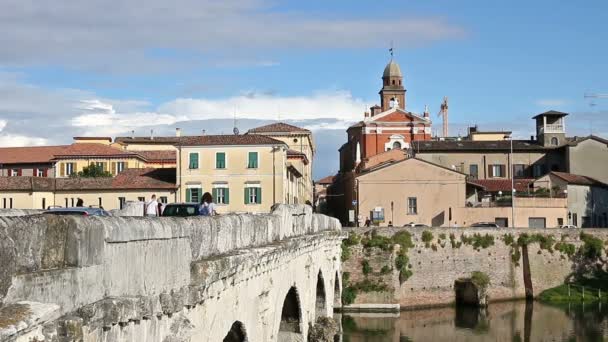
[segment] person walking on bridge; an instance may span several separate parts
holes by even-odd
[[[158,203],[156,199],[156,195],[154,194],[153,194],[150,201],[145,204],[145,212],[146,216],[160,216],[159,214],[159,210]]]

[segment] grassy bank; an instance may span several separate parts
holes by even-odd
[[[600,273],[591,278],[582,278],[575,281],[569,286],[565,284],[543,291],[539,296],[539,301],[547,303],[588,303],[600,301],[604,302],[608,302],[608,273]],[[584,298],[583,295],[583,286],[584,288]],[[600,290],[601,294],[597,291]]]

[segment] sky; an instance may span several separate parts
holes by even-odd
[[[313,171],[315,179],[337,172],[337,148],[346,141],[345,128],[363,118],[364,109],[379,102],[382,70],[390,58],[388,48],[394,45],[395,61],[400,64],[407,93],[407,110],[419,113],[428,105],[432,114],[434,131],[440,132],[442,120],[435,115],[444,96],[450,99],[450,135],[466,134],[466,126],[476,124],[482,129],[511,129],[518,138],[527,138],[535,132],[531,116],[550,109],[568,112],[567,135],[597,135],[608,137],[608,99],[584,99],[584,93],[608,94],[608,64],[607,60],[608,2],[601,0],[579,2],[535,1],[348,1],[196,0],[66,1],[0,0],[0,147],[70,143],[74,136],[150,135],[170,135],[179,126],[185,134],[231,133],[235,118],[240,131],[278,119],[312,129],[318,149]]]

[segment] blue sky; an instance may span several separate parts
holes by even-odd
[[[292,119],[325,135],[322,157],[331,158],[345,136],[344,128],[361,117],[365,106],[377,104],[381,73],[389,58],[388,47],[393,40],[396,58],[404,74],[409,110],[420,113],[426,104],[436,113],[443,96],[449,96],[452,134],[464,133],[466,125],[475,123],[486,129],[512,129],[522,138],[533,134],[531,115],[550,109],[570,112],[568,128],[570,135],[608,134],[607,99],[597,100],[594,108],[582,97],[585,92],[608,93],[607,33],[608,1],[563,2],[549,1],[484,2],[480,1],[284,1],[248,0],[204,1],[182,0],[171,3],[155,0],[110,4],[100,0],[52,4],[2,0],[0,6],[0,71],[0,145],[66,143],[73,135],[90,134],[116,135],[131,132],[171,132],[177,124],[193,135],[205,127],[229,133],[235,111],[245,127],[255,120]],[[315,170],[318,177],[335,170],[338,165],[327,164]],[[228,119],[225,124],[205,125],[208,119]],[[440,129],[440,120],[435,117],[435,129]]]

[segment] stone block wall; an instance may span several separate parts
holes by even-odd
[[[425,307],[446,305],[455,302],[454,283],[457,279],[470,277],[473,271],[480,271],[488,275],[491,281],[487,291],[489,300],[494,301],[525,298],[524,270],[520,247],[515,244],[520,234],[553,236],[555,242],[563,240],[578,247],[582,244],[580,237],[581,230],[492,229],[466,228],[430,228],[426,229],[400,228],[381,228],[376,230],[380,236],[393,236],[396,232],[404,230],[410,233],[415,246],[408,251],[409,264],[412,275],[403,282],[399,282],[399,272],[394,267],[390,274],[379,275],[375,273],[365,276],[362,272],[361,260],[368,260],[376,272],[383,265],[393,266],[397,249],[389,251],[382,251],[376,248],[366,250],[360,245],[350,247],[351,257],[342,264],[343,272],[349,274],[349,282],[343,284],[343,291],[348,287],[366,278],[386,284],[386,290],[378,292],[366,292],[358,291],[356,299],[349,309],[369,308],[375,305],[381,307],[386,304],[399,304],[401,308]],[[545,290],[562,284],[575,268],[575,262],[559,251],[543,249],[536,241],[527,245],[529,259],[530,277],[534,297]],[[605,241],[608,241],[608,230],[584,230],[586,234],[591,234]],[[371,232],[370,228],[349,229],[349,234],[355,233],[362,236]],[[476,246],[486,235],[493,238],[493,243],[486,246]],[[432,241],[424,242],[422,236],[425,230],[432,235]],[[511,236],[515,243],[510,243],[507,235]]]

